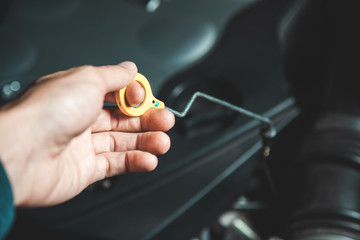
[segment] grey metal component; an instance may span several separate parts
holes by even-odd
[[[248,239],[253,240],[259,240],[261,239],[251,227],[241,218],[237,218],[233,220],[232,226],[247,237]]]
[[[232,211],[228,211],[230,212],[226,212],[220,216],[219,221],[220,225],[227,229],[227,235],[225,239],[237,239],[258,240],[262,239],[259,236],[253,229],[247,221],[245,216],[243,216],[240,212]]]
[[[192,96],[190,100],[183,111],[179,112],[168,107],[165,107],[172,112],[178,117],[183,118],[181,117],[185,117],[195,100],[199,97],[199,98],[203,98],[214,103],[221,105],[229,109],[256,120],[260,122],[266,126],[265,133],[264,131],[264,136],[268,138],[274,138],[276,135],[276,129],[274,128],[272,123],[270,119],[259,114],[250,111],[225,101],[209,95],[201,92],[195,92]]]
[[[235,210],[263,210],[267,207],[262,203],[260,202],[248,201],[248,199],[246,197],[242,196],[243,197],[240,197],[232,204],[232,208]]]

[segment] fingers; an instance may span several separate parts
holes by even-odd
[[[147,152],[137,151],[129,151],[127,152],[122,152],[104,153],[96,155],[96,173],[93,180],[94,182],[102,179],[106,177],[109,177],[120,174],[136,172],[146,172],[154,170],[158,164],[158,160],[156,156]]]
[[[160,132],[131,133],[113,132],[108,132],[104,133],[98,133],[92,134],[92,140],[94,148],[95,154],[98,154],[108,152],[122,152],[126,151],[139,150],[152,153],[157,155],[166,153],[170,147],[170,139],[166,133]]]
[[[145,97],[145,92],[144,90],[138,82],[134,81],[127,85],[126,91],[125,93],[126,99],[130,106],[134,106],[142,102],[144,102],[143,101]],[[116,103],[115,94],[115,92],[110,92],[105,95],[105,101],[113,103]]]
[[[115,131],[133,132],[146,131],[167,131],[173,127],[175,123],[175,118],[173,114],[169,111],[165,109],[152,109],[148,110],[145,114],[140,117],[128,117],[121,113],[121,111],[116,107],[110,107],[102,110],[102,111],[98,118],[92,127],[92,132]]]
[[[135,77],[137,72],[137,68],[135,64],[131,62],[126,61],[119,64],[120,65],[94,67],[96,72],[97,71],[101,79],[105,83],[106,87],[106,92],[112,92],[120,89],[125,87],[126,86],[132,81],[133,81]]]
[[[160,129],[160,131],[167,131],[173,127],[175,123],[175,117],[173,113],[166,109],[149,109],[145,114],[140,117],[140,127],[143,129]]]
[[[107,93],[105,96],[105,99],[103,99],[107,102],[114,103],[116,103],[115,92],[109,92],[111,93]]]
[[[137,68],[135,64],[131,62],[127,61],[121,63],[117,65],[97,66],[90,66],[90,65],[71,68],[71,69],[63,71],[59,71],[45,76],[38,79],[37,82],[38,83],[44,82],[50,79],[65,79],[67,78],[73,82],[73,77],[75,77],[77,81],[85,81],[95,85],[100,89],[104,89],[106,93],[112,92],[118,90],[127,86],[130,82],[134,80],[137,72]]]
[[[145,92],[144,90],[138,82],[134,81],[127,86],[125,94],[127,100],[130,106],[134,106],[140,103],[142,103],[145,97]]]

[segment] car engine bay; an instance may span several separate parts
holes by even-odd
[[[278,134],[270,142],[261,135],[263,126],[257,121],[203,99],[196,100],[185,118],[176,118],[176,124],[169,134],[172,143],[169,153],[159,157],[158,169],[150,173],[120,175],[94,183],[72,200],[53,207],[26,209],[17,209],[16,221],[7,239],[113,239],[266,240],[291,240],[360,239],[360,95],[357,87],[360,49],[358,2],[354,0],[291,0],[111,0],[105,1],[79,0],[45,1],[7,0],[0,4],[0,105],[18,97],[38,78],[46,74],[85,64],[98,65],[115,64],[124,60],[133,61],[150,82],[155,96],[173,109],[182,111],[194,93],[200,91],[270,119]]]

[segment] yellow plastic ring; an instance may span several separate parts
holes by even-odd
[[[116,100],[117,104],[120,109],[125,115],[135,117],[143,115],[148,109],[153,108],[164,108],[165,106],[163,102],[155,98],[152,93],[150,85],[147,79],[142,74],[138,73],[135,78],[134,80],[138,82],[143,88],[145,92],[145,96],[143,102],[139,104],[140,105],[134,107],[129,105],[127,101],[126,100],[125,91],[126,93],[126,87],[116,92]]]

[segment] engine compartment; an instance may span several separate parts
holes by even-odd
[[[359,138],[358,97],[356,89],[357,57],[359,52],[357,28],[356,1],[349,0],[347,4],[337,1],[260,1],[206,0],[138,1],[58,1],[8,1],[0,25],[0,83],[2,103],[13,99],[28,87],[39,76],[74,66],[86,64],[103,65],[128,60],[136,62],[140,72],[148,77],[155,95],[173,109],[182,110],[193,93],[199,90],[270,118],[279,133],[273,143],[270,158],[263,162],[263,145],[258,122],[227,110],[206,101],[197,101],[185,119],[177,119],[175,127],[169,133],[173,146],[167,155],[159,157],[159,167],[152,173],[118,176],[95,183],[75,198],[63,204],[47,208],[17,210],[17,220],[8,239],[21,239],[26,236],[41,239],[203,239],[360,239],[360,179],[357,142]],[[14,82],[21,86],[14,92]]]

